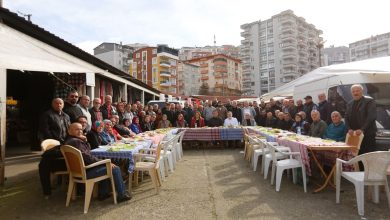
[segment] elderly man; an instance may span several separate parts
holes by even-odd
[[[308,135],[314,137],[318,137],[322,138],[324,135],[327,129],[327,123],[322,120],[321,119],[320,114],[318,110],[312,110],[311,113],[312,122]]]
[[[191,123],[191,120],[194,115],[194,109],[193,111],[191,104],[190,106],[188,102],[185,102],[184,105],[183,111],[185,112],[184,117],[188,125],[189,124]]]
[[[266,115],[265,125],[266,127],[270,127],[274,128],[276,125],[276,119],[273,115],[272,112],[267,112]]]
[[[298,99],[296,102],[297,106],[296,104],[296,113],[298,113],[302,111],[304,111],[304,107],[303,102],[301,99]]]
[[[307,114],[305,115],[310,116],[312,111],[313,110],[317,110],[318,106],[314,104],[312,100],[312,96],[308,95],[304,98],[305,100],[304,109],[303,111]],[[313,121],[311,117],[307,117],[306,120],[307,122],[311,124]]]
[[[47,139],[54,139],[59,141],[62,143],[64,142],[67,135],[67,130],[70,123],[70,119],[68,115],[62,111],[64,104],[63,100],[59,98],[52,99],[51,109],[47,111],[41,116],[39,126],[39,131],[38,136],[40,141]]]
[[[336,111],[335,111],[331,113],[331,117],[332,123],[329,125],[328,126],[325,134],[323,138],[331,139],[337,141],[345,141],[346,134],[347,132],[347,128],[344,122],[341,120],[342,118],[340,113]]]
[[[100,111],[102,112],[103,119],[109,119],[112,115],[116,115],[118,114],[116,109],[112,104],[112,96],[108,95],[106,95],[105,98],[105,103],[100,107]]]
[[[291,99],[290,101],[289,99],[288,108],[288,112],[290,115],[291,116],[295,116],[295,115],[297,112],[297,107],[296,107],[293,99]]]
[[[81,110],[83,115],[87,118],[87,125],[86,132],[89,132],[91,130],[92,124],[91,114],[88,109],[90,104],[90,97],[86,95],[84,95],[80,98],[78,106]]]
[[[216,109],[213,105],[212,107],[212,102],[210,101],[208,101],[202,113],[203,116],[205,120],[207,126],[208,125],[209,127],[208,121],[213,117],[213,113]]]
[[[253,119],[255,118],[256,114],[255,110],[253,109],[255,108],[250,107],[248,101],[244,101],[243,105],[244,105],[242,109],[241,108],[242,118],[246,117],[245,116],[246,113],[247,115],[247,113],[251,115],[249,116]]]
[[[93,125],[95,122],[96,121],[101,121],[103,120],[103,116],[101,110],[100,112],[101,102],[100,98],[95,98],[93,101],[93,107],[89,109],[89,111],[91,115],[91,121]]]
[[[242,121],[242,125],[245,126],[256,126],[256,122],[255,121],[251,115],[250,113],[245,113],[244,118]]]
[[[234,118],[232,112],[230,111],[227,112],[227,117],[224,121],[224,126],[238,126],[238,122],[236,118]]]
[[[78,100],[78,92],[76,91],[70,91],[68,94],[66,101],[64,105],[64,109],[63,110],[70,118],[71,123],[76,122],[78,117],[82,115],[83,115],[83,113],[81,109],[79,108],[77,104]]]
[[[216,109],[218,110],[219,116],[223,121],[227,118],[227,110],[225,106],[223,105],[221,101],[218,101],[218,103]]]
[[[329,124],[332,122],[331,117],[331,113],[332,111],[331,106],[332,108],[331,104],[329,104],[326,98],[326,97],[325,93],[320,93],[318,96],[319,103],[318,104],[318,111],[320,112],[321,118],[324,121],[328,124]]]
[[[235,117],[240,124],[242,121],[242,115],[241,110],[237,105],[237,101],[232,101],[232,111],[233,117]]]
[[[361,84],[356,84],[351,86],[351,91],[353,99],[347,105],[347,110],[345,116],[345,120],[349,135],[358,135],[365,134],[360,148],[359,154],[363,154],[369,152],[376,151],[376,140],[375,138],[377,129],[376,124],[376,104],[374,100],[370,97],[363,96],[363,88]]]
[[[74,123],[70,125],[68,131],[69,135],[65,143],[66,144],[74,147],[81,151],[85,166],[92,164],[100,160],[92,155],[90,147],[88,143],[86,142],[86,138],[83,134],[82,126],[78,123]],[[112,172],[114,178],[115,188],[118,194],[118,202],[126,201],[131,199],[131,196],[126,192],[124,184],[122,178],[120,168],[113,164],[111,164]],[[99,182],[99,199],[103,200],[110,197],[109,191],[110,187],[110,180],[107,179]],[[93,168],[87,169],[87,178],[93,178],[101,176],[106,174],[107,170],[105,165],[101,165]]]
[[[212,111],[212,116],[213,116],[209,121],[208,126],[211,127],[216,127],[223,126],[223,120],[219,117],[219,113],[217,109],[214,109],[213,113]]]

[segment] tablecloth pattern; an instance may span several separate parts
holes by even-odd
[[[109,151],[108,152],[106,148],[98,148],[91,150],[91,154],[101,159],[110,159],[114,161],[115,162],[125,159],[125,160],[129,160],[129,165],[128,170],[131,174],[134,171],[135,163],[133,155],[134,153],[138,153],[140,149],[149,148],[150,148],[153,143],[150,139],[145,141],[137,142],[137,146],[133,149],[129,150]]]
[[[266,137],[267,141],[276,142],[280,145],[285,146],[290,148],[292,152],[300,152],[302,161],[305,165],[307,175],[311,176],[312,172],[309,153],[308,152],[308,146],[307,144],[281,138],[279,138],[275,135],[271,135],[254,128],[248,128],[253,132],[260,134]],[[335,163],[338,153],[334,151],[314,151],[318,160],[321,164],[326,165],[332,167]],[[354,157],[352,151],[346,150],[341,158],[345,160],[349,160]],[[353,166],[344,166],[344,170],[353,170]]]
[[[183,140],[193,140],[206,141],[227,140],[239,140],[243,139],[243,129],[241,128],[228,128],[217,127],[213,128],[185,128],[177,129],[177,132],[182,132],[180,131],[186,130],[186,132],[183,138]]]

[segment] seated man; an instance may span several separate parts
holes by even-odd
[[[345,141],[346,134],[347,132],[347,128],[345,124],[341,119],[341,115],[339,112],[335,111],[331,113],[331,117],[332,123],[328,126],[325,134],[323,138],[326,138],[331,139],[337,141]]]
[[[256,126],[256,122],[255,121],[252,117],[251,114],[247,113],[244,114],[244,119],[242,121],[242,125],[245,126]],[[272,113],[271,114],[272,116]]]
[[[239,125],[237,119],[234,117],[233,116],[232,112],[230,111],[227,112],[227,117],[224,122],[224,126],[228,126],[226,127],[233,126],[237,126]]]
[[[69,135],[65,142],[66,145],[69,145],[74,147],[81,151],[85,166],[92,164],[100,160],[92,155],[91,156],[90,147],[86,141],[86,137],[84,136],[81,124],[77,123],[72,123],[67,131]],[[112,172],[114,180],[116,190],[118,194],[118,202],[122,202],[131,199],[131,196],[126,192],[124,184],[122,179],[121,172],[120,168],[113,164],[112,165]],[[110,197],[109,192],[110,187],[109,185],[111,180],[107,179],[99,182],[99,199],[102,200],[106,198]],[[87,178],[93,178],[107,174],[106,165],[102,165],[95,168],[87,169]]]
[[[131,136],[135,136],[135,133],[133,132],[128,128],[124,126],[122,125],[124,124],[119,124],[119,117],[118,115],[114,115],[110,117],[110,120],[112,123],[113,128],[115,133],[118,133],[120,137],[117,136],[118,141],[124,137],[126,138]]]
[[[308,135],[314,137],[318,137],[322,138],[324,135],[327,129],[327,123],[322,120],[321,120],[319,111],[315,110],[312,110],[311,113],[312,122]]]
[[[208,126],[211,127],[216,127],[223,126],[223,122],[221,118],[220,119],[218,111],[216,108],[215,111],[214,109],[212,113],[212,117],[208,122]]]

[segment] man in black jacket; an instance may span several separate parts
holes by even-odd
[[[332,105],[330,105],[326,99],[326,97],[325,93],[320,93],[318,96],[319,103],[318,104],[318,111],[319,111],[321,116],[321,120],[325,121],[328,125],[332,123],[331,117],[332,109]]]
[[[47,139],[54,139],[59,141],[62,143],[64,142],[67,135],[67,130],[70,124],[70,120],[68,115],[62,111],[64,104],[63,100],[59,98],[52,99],[52,108],[44,113],[43,114],[40,119],[38,137],[40,141]]]
[[[76,91],[70,91],[68,94],[67,99],[65,103],[63,111],[67,114],[70,118],[71,123],[76,122],[78,117],[83,115],[83,113],[81,109],[77,106],[78,96],[78,92]]]
[[[363,88],[360,84],[356,84],[351,86],[351,91],[353,99],[347,104],[347,108],[345,116],[345,120],[349,135],[358,135],[365,134],[360,148],[359,154],[362,154],[374,151],[376,150],[376,140],[375,138],[377,129],[376,124],[376,104],[374,100],[370,97],[363,96]]]
[[[242,114],[241,109],[237,106],[237,102],[235,101],[232,102],[232,107],[231,111],[233,115],[233,117],[235,117],[239,123],[242,123]]]
[[[100,111],[102,112],[103,119],[111,119],[109,118],[113,115],[117,115],[118,114],[116,109],[112,104],[112,96],[108,95],[106,95],[105,98],[105,103],[100,107]]]
[[[314,104],[312,100],[312,96],[308,95],[303,99],[305,99],[304,110],[303,110],[305,113],[307,117],[306,116],[306,121],[311,124],[313,121],[311,117],[310,117],[312,110],[317,110],[318,106]]]
[[[221,118],[219,116],[218,110],[215,109],[212,113],[213,117],[209,120],[208,126],[211,127],[216,127],[223,126],[223,122]]]

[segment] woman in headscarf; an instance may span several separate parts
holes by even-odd
[[[116,142],[116,138],[114,132],[113,133],[112,122],[109,120],[107,119],[103,121],[104,125],[104,128],[102,132],[100,133],[99,133],[102,140],[102,143],[111,144],[115,143]]]
[[[104,129],[104,125],[102,121],[95,121],[95,122],[92,127],[92,128],[87,134],[87,138],[88,142],[90,145],[91,149],[94,149],[101,145],[105,145],[109,144],[102,140],[100,134],[103,130]]]
[[[136,115],[134,118],[133,116],[133,120],[132,123],[130,127],[132,131],[136,134],[142,133],[142,130],[139,123],[139,119]]]

